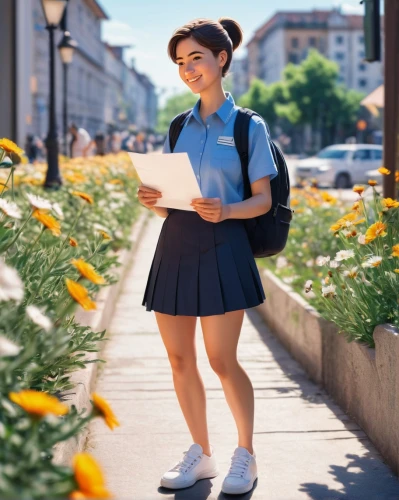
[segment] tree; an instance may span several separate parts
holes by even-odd
[[[180,93],[169,98],[167,100],[164,107],[160,111],[158,115],[158,120],[157,131],[160,133],[167,133],[170,124],[174,117],[179,114],[188,109],[192,108],[196,103],[199,97],[189,91]]]

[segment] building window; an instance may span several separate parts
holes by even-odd
[[[309,47],[316,47],[317,43],[317,41],[316,37],[309,37]]]
[[[291,44],[292,48],[298,48],[299,46],[299,39],[297,38],[292,38],[291,40]]]
[[[289,56],[289,62],[294,64],[298,64],[298,60],[299,60],[298,54],[294,53],[290,53]]]
[[[365,57],[365,52],[363,51],[359,51],[359,57],[360,59],[364,59]]]
[[[342,45],[344,41],[344,39],[342,35],[339,35],[335,37],[336,44],[338,45]]]
[[[360,63],[358,67],[359,71],[365,71],[366,69],[366,65],[362,63]]]
[[[360,44],[364,44],[364,36],[362,35],[360,36],[359,36],[358,40]]]
[[[343,52],[336,52],[335,55],[335,59],[339,61],[341,61],[345,59],[345,53]]]
[[[359,87],[362,87],[363,88],[367,86],[367,80],[363,78],[364,79],[359,79]]]

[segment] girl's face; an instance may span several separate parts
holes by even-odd
[[[179,66],[179,73],[181,78],[194,94],[201,93],[216,82],[221,80],[222,73],[222,69],[227,60],[227,52],[223,51],[215,58],[211,50],[201,45],[191,37],[182,40],[177,44],[176,51],[176,62]]]

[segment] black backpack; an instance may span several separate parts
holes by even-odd
[[[274,160],[278,170],[278,174],[271,182],[272,206],[269,212],[254,218],[244,220],[249,240],[254,257],[266,257],[276,255],[284,249],[288,238],[288,234],[293,212],[288,206],[290,190],[288,170],[281,150],[270,139],[270,145]],[[234,127],[234,137],[236,148],[239,153],[244,184],[244,200],[252,196],[248,172],[248,148],[249,126],[251,117],[258,114],[246,108],[239,108]],[[169,133],[170,150],[173,151],[183,126],[186,119],[192,110],[187,110],[174,118],[170,126]]]

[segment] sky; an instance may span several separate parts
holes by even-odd
[[[322,10],[340,6],[346,14],[362,14],[364,9],[359,0],[289,0],[282,0],[275,2],[260,0],[199,0],[195,1],[185,0],[98,0],[111,20],[103,22],[103,39],[111,44],[128,45],[132,47],[125,50],[125,59],[128,63],[134,58],[137,70],[148,75],[157,88],[161,106],[169,96],[187,90],[187,86],[179,79],[177,66],[167,57],[167,44],[175,29],[196,18],[203,17],[215,20],[221,17],[230,17],[239,22],[244,32],[243,45],[234,52],[234,57],[243,57],[246,52],[245,45],[251,38],[254,32],[278,10],[309,10],[314,8]]]

